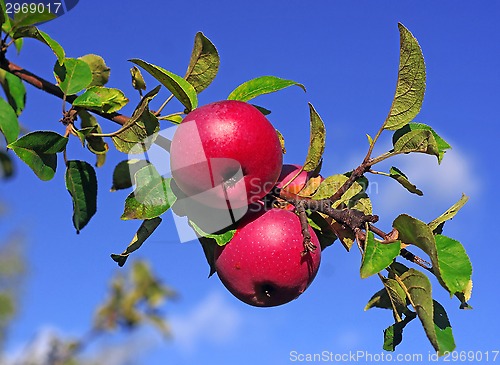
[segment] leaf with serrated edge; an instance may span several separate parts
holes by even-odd
[[[446,312],[444,308],[440,303],[433,299],[433,318],[436,335],[440,346],[440,356],[448,352],[452,352],[456,347],[452,331],[452,327],[450,323]]]
[[[162,84],[186,107],[187,111],[190,111],[196,108],[198,104],[197,94],[195,88],[187,81],[183,78],[158,66],[151,64],[139,59],[130,59],[129,61],[141,67],[149,73]]]
[[[0,131],[4,136],[7,143],[9,144],[13,142],[17,139],[20,132],[20,128],[17,116],[12,106],[8,103],[2,98],[0,98]]]
[[[303,170],[307,172],[315,170],[319,164],[320,164],[325,147],[326,132],[324,123],[319,115],[316,111],[311,103],[309,103],[310,115],[310,138],[309,147],[305,163],[303,165]]]
[[[97,210],[97,180],[94,168],[85,161],[71,160],[67,162],[65,178],[66,187],[72,198],[73,204],[73,223],[78,234],[82,228],[86,226]]]
[[[163,220],[159,217],[157,217],[152,219],[144,220],[134,236],[132,240],[126,249],[120,254],[112,254],[111,256],[114,261],[117,262],[120,267],[124,265],[129,255],[141,247],[143,243],[147,240]]]
[[[392,138],[393,146],[399,138],[405,134],[411,131],[418,130],[425,130],[429,131],[433,134],[438,150],[438,163],[440,164],[447,150],[452,147],[441,137],[429,126],[425,124],[421,123],[410,122],[410,123],[395,131]]]
[[[425,70],[425,63],[421,49],[417,41],[408,29],[407,30],[400,22],[398,26],[400,33],[400,58],[396,90],[390,111],[384,123],[384,129],[395,130],[400,128],[411,121],[420,111],[424,97],[426,77]]]
[[[66,95],[76,94],[89,86],[92,81],[92,72],[88,64],[82,60],[73,58],[65,58],[62,65],[57,62],[54,66],[54,75],[62,92]]]
[[[26,91],[24,83],[22,82],[20,78],[0,68],[0,82],[7,98],[7,100],[14,110],[18,117],[25,108],[26,95]]]
[[[104,60],[101,56],[93,54],[88,54],[78,58],[88,64],[91,70],[92,76],[92,81],[89,86],[104,86],[108,82],[110,74],[110,68],[106,64]]]
[[[429,340],[436,351],[440,351],[441,350],[434,325],[433,316],[433,308],[432,289],[431,284],[426,275],[415,269],[410,269],[402,274],[399,281],[402,285],[404,289],[424,328],[424,330]]]
[[[83,94],[79,95],[73,102],[73,106],[77,106],[105,113],[112,113],[117,111],[127,104],[129,100],[121,90],[114,88],[110,88],[99,86],[92,86],[86,90]]]
[[[397,168],[393,166],[391,168],[389,173],[391,178],[392,178],[398,182],[405,188],[410,192],[418,195],[421,196],[423,195],[423,192],[410,182],[407,177],[402,171]]]
[[[240,85],[230,93],[227,99],[230,100],[248,101],[257,97],[258,96],[278,91],[291,86],[297,86],[306,91],[305,86],[292,80],[288,80],[273,76],[262,76],[245,82]]]
[[[433,271],[441,285],[446,289],[449,290],[441,274],[438,255],[435,238],[429,227],[423,222],[406,214],[402,214],[395,219],[392,226],[399,231],[399,239],[405,244],[412,244],[423,250],[430,258],[432,263]]]
[[[431,131],[425,130],[413,130],[401,136],[394,144],[394,151],[398,153],[409,153],[414,152],[423,153],[436,156],[439,159],[440,152],[435,139]]]
[[[119,133],[113,136],[112,140],[117,150],[124,153],[137,154],[143,153],[148,150],[155,141],[158,136],[159,128],[159,123],[157,117],[148,110],[147,110],[142,114],[140,115],[139,119]]]
[[[438,234],[435,237],[439,266],[442,278],[451,294],[460,293],[466,293],[472,274],[472,266],[468,256],[464,248],[460,242],[445,236]]]
[[[64,61],[65,57],[65,53],[63,48],[54,40],[50,36],[44,32],[38,29],[34,26],[27,26],[19,28],[15,31],[13,35],[13,39],[26,38],[24,37],[32,38],[36,39],[44,43],[49,46],[56,56],[61,65]]]
[[[171,178],[167,178],[161,177],[152,164],[147,165],[135,173],[135,183],[136,187],[134,191],[126,198],[124,211],[122,215],[121,219],[125,220],[132,219],[151,219],[159,216],[169,209],[176,199],[170,187],[170,182]]]
[[[399,255],[401,241],[396,241],[392,243],[384,244],[374,239],[374,233],[368,230],[365,243],[365,249],[363,255],[362,263],[360,269],[360,274],[363,279],[379,272],[390,265],[394,259]]]
[[[57,164],[57,158],[56,153],[62,152],[66,147],[68,139],[52,131],[36,131],[27,134],[6,146],[13,150],[19,158],[25,162],[41,180],[46,181],[52,179],[55,175]]]
[[[438,227],[439,226],[448,220],[452,219],[458,212],[467,202],[469,198],[469,197],[464,194],[462,194],[462,195],[458,202],[456,203],[441,215],[432,221],[428,223],[429,228],[433,231],[435,231]]]
[[[216,48],[213,44],[201,31],[196,34],[189,65],[185,76],[184,77],[195,89],[197,93],[199,93],[208,87],[214,79],[219,69],[220,61],[218,53]]]

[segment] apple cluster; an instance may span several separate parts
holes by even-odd
[[[234,296],[246,303],[256,306],[277,306],[291,301],[303,293],[313,280],[319,268],[321,253],[319,241],[313,229],[308,225],[311,243],[319,249],[304,252],[303,227],[293,206],[278,207],[265,204],[263,200],[276,186],[296,195],[306,184],[310,175],[297,165],[284,165],[281,144],[275,129],[267,118],[255,107],[245,102],[229,100],[204,105],[189,113],[178,127],[173,137],[170,151],[172,176],[181,202],[175,204],[205,232],[214,233],[233,227],[235,232],[231,240],[224,245],[215,247],[213,260],[216,272],[224,285]]]

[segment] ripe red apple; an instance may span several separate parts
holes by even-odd
[[[303,170],[296,178],[297,173],[301,170],[302,166],[294,164],[284,164],[281,171],[280,175],[278,179],[277,187],[281,188],[287,184],[285,190],[291,193],[296,194],[305,186],[311,174]],[[293,179],[292,183],[290,181]]]
[[[219,277],[227,289],[240,300],[250,305],[263,307],[280,305],[291,301],[303,293],[313,280],[319,267],[321,256],[320,244],[314,231],[309,227],[312,243],[318,247],[315,251],[303,254],[304,248],[300,221],[296,214],[287,210],[274,208],[270,210],[250,213],[239,222],[236,233],[231,241],[224,246],[217,246],[215,250],[215,267]]]
[[[170,150],[170,158],[172,175],[179,188],[187,195],[209,206],[219,208],[240,208],[255,202],[267,194],[274,186],[279,176],[282,164],[282,150],[277,134],[273,126],[259,110],[250,104],[239,101],[226,100],[205,105],[196,109],[187,115],[174,134]]]

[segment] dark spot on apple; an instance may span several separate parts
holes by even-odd
[[[264,284],[260,287],[261,293],[270,298],[271,298],[273,293],[275,292],[275,288],[273,285],[269,284]]]

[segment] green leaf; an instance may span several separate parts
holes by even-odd
[[[407,133],[406,133],[396,140],[394,144],[394,151],[398,153],[409,153],[414,152],[423,153],[436,156],[439,159],[440,152],[435,139],[431,131],[425,130],[413,130]]]
[[[19,27],[28,26],[34,25],[38,23],[42,23],[56,18],[58,16],[50,12],[48,7],[44,7],[42,12],[36,11],[37,12],[26,11],[28,12],[19,11],[14,13],[14,18],[12,22],[12,27],[19,28]]]
[[[344,175],[333,175],[326,178],[320,185],[317,190],[312,197],[313,199],[318,200],[330,198],[335,192],[339,190],[342,185],[348,180],[348,177]],[[363,191],[363,186],[357,182],[353,182],[355,183],[344,193],[340,199],[336,201],[333,205],[334,208],[339,206],[341,204],[347,202],[358,194]]]
[[[213,44],[202,32],[198,32],[196,35],[188,69],[184,78],[193,86],[197,93],[199,93],[208,87],[214,79],[219,69],[220,61],[218,53],[216,48]]]
[[[384,330],[384,340],[383,349],[386,351],[395,351],[396,346],[400,344],[402,340],[403,330],[409,322],[411,322],[417,316],[413,312],[409,312],[409,314],[401,321],[395,323]]]
[[[456,347],[452,331],[452,327],[446,312],[444,308],[440,303],[433,299],[433,318],[435,330],[440,349],[439,351],[441,356],[447,352],[452,352]]]
[[[205,232],[193,222],[194,221],[189,220],[189,224],[195,231],[199,236],[212,239],[218,244],[216,245],[222,246],[226,245],[234,236],[236,232],[236,229],[229,229],[225,231],[212,234],[209,234]]]
[[[444,155],[448,149],[451,149],[451,146],[429,126],[421,123],[412,122],[395,131],[392,138],[394,146],[398,140],[404,135],[411,131],[422,130],[430,131],[432,134],[436,143],[438,151],[438,163],[441,163],[442,159],[443,159]]]
[[[10,28],[10,21],[6,11],[5,1],[4,0],[0,0],[0,28],[3,27],[4,23],[8,23],[8,24]]]
[[[142,75],[139,68],[135,66],[130,69],[130,71],[132,78],[132,85],[134,89],[139,90],[146,90],[146,84]]]
[[[182,116],[176,113],[174,114],[172,114],[164,116],[158,117],[158,120],[166,120],[174,124],[179,124],[182,122],[183,118]]]
[[[442,278],[451,294],[461,293],[462,294],[467,294],[469,283],[471,281],[472,269],[472,265],[464,248],[460,242],[445,236],[438,234],[435,237],[439,267]]]
[[[12,149],[20,159],[26,163],[40,179],[46,181],[52,179],[55,175],[57,163],[57,158],[56,153],[62,152],[66,147],[68,139],[54,132],[48,131],[36,131],[27,134],[6,146]]]
[[[5,179],[9,178],[13,176],[14,170],[12,160],[8,154],[4,152],[0,151],[0,178]]]
[[[400,281],[404,286],[403,288],[407,294],[412,305],[416,312],[418,317],[422,324],[425,332],[429,340],[436,351],[442,351],[441,347],[438,341],[433,319],[434,313],[433,308],[432,289],[431,284],[426,275],[415,269],[410,269],[400,276]]]
[[[97,210],[97,180],[94,168],[91,165],[84,161],[74,160],[67,161],[65,179],[66,187],[72,198],[73,204],[73,224],[78,234],[81,229],[85,227]]]
[[[158,132],[159,132],[159,122],[155,115],[148,111],[147,111],[132,125],[112,137],[113,142],[117,150],[124,153],[132,153],[137,154],[147,151],[154,142]]]
[[[360,270],[360,274],[362,278],[366,278],[381,271],[390,265],[397,256],[399,255],[401,242],[399,240],[392,243],[384,244],[374,239],[374,233],[368,230],[365,243],[365,249]]]
[[[83,94],[79,95],[73,102],[73,106],[77,106],[105,113],[112,113],[117,111],[127,104],[129,100],[120,89],[97,86],[92,86],[86,90]]]
[[[432,271],[437,278],[440,284],[451,294],[465,294],[466,299],[458,295],[456,296],[464,303],[470,294],[470,288],[471,284],[470,277],[472,270],[469,259],[460,243],[444,236],[439,237],[434,235],[429,226],[423,222],[410,216],[404,214],[397,217],[392,226],[397,229],[399,233],[399,238],[403,243],[412,244],[420,248],[430,257],[432,264]],[[458,266],[464,266],[459,269]]]
[[[61,65],[58,61],[54,66],[54,75],[62,92],[66,95],[76,94],[89,86],[92,81],[92,72],[88,64],[82,60],[73,58],[65,58]]]
[[[44,32],[38,29],[34,26],[24,26],[26,27],[21,27],[16,30],[13,35],[13,39],[26,38],[33,38],[38,40],[44,43],[49,46],[56,56],[60,64],[62,65],[64,61],[65,57],[65,53],[63,48],[54,40],[50,36]]]
[[[278,91],[291,86],[297,86],[306,91],[305,86],[292,80],[283,79],[273,76],[261,76],[246,82],[240,85],[230,93],[227,99],[230,100],[248,101],[257,97],[258,96]]]
[[[409,312],[406,302],[407,300],[406,294],[400,284],[394,279],[390,279],[384,278],[383,280],[384,288],[374,294],[365,307],[364,311],[375,307],[385,309],[391,309],[400,321],[403,314],[408,314]]]
[[[324,123],[319,115],[316,111],[311,103],[308,103],[310,111],[310,140],[308,152],[305,162],[303,166],[303,170],[307,172],[314,171],[318,166],[320,164],[325,147],[326,132]]]
[[[14,110],[18,117],[24,109],[25,105],[26,97],[26,91],[24,83],[22,82],[20,78],[0,68],[0,82],[5,93],[7,98],[7,100]]]
[[[429,223],[428,224],[429,228],[435,233],[442,233],[442,227],[445,222],[453,218],[458,212],[468,201],[469,197],[462,193],[462,196],[458,202],[456,203],[441,215]]]
[[[146,94],[141,100],[139,104],[136,108],[131,118],[127,122],[112,138],[116,148],[120,151],[126,153],[141,153],[147,150],[155,140],[156,134],[159,130],[159,123],[157,117],[149,111],[149,102],[156,96],[160,89],[160,86],[158,86]]]
[[[102,137],[98,137],[87,135],[86,134],[85,139],[87,143],[87,148],[93,153],[99,156],[100,155],[104,156],[108,151],[109,147]],[[81,121],[81,128],[82,130],[91,128],[95,133],[102,133],[102,130],[100,126],[95,117],[85,110],[79,110],[78,115]]]
[[[17,116],[12,106],[7,103],[3,98],[0,98],[0,130],[5,137],[8,144],[13,142],[17,139],[20,132],[20,128]]]
[[[89,86],[104,86],[108,82],[110,74],[110,68],[106,64],[104,60],[101,56],[93,54],[88,54],[78,58],[87,63],[90,68],[92,75],[92,80]]]
[[[418,195],[421,196],[423,195],[423,192],[410,182],[407,177],[402,171],[397,168],[393,166],[390,170],[390,177],[396,180],[397,181],[405,188],[410,192]]]
[[[166,179],[159,175],[153,165],[149,164],[135,173],[135,183],[136,187],[134,191],[126,198],[124,211],[121,218],[125,220],[132,219],[151,219],[159,216],[169,209],[176,199],[170,188],[170,178]]]
[[[120,254],[112,254],[111,257],[121,267],[124,265],[129,255],[141,247],[143,243],[147,240],[163,220],[159,217],[156,218],[144,220],[134,236],[132,240],[126,249]]]
[[[183,78],[158,66],[151,64],[139,59],[131,59],[129,61],[134,63],[141,67],[149,73],[169,90],[186,108],[188,112],[196,108],[198,104],[197,94],[195,88],[187,81]]]
[[[129,160],[124,160],[117,164],[113,172],[112,184],[111,191],[113,192],[115,191],[129,188],[133,186],[132,178],[138,170],[146,166],[148,162],[144,160],[134,159]]]
[[[408,123],[419,113],[424,98],[426,82],[425,63],[421,49],[417,41],[408,29],[399,23],[398,25],[400,33],[400,58],[396,90],[390,111],[383,125],[384,129],[392,130],[396,130]]]

